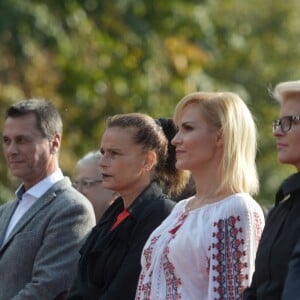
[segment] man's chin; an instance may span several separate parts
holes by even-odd
[[[17,169],[10,169],[11,174],[16,177],[22,179],[24,174],[23,173],[23,172]]]

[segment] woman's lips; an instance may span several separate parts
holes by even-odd
[[[288,145],[283,143],[277,143],[277,149],[279,150],[285,148],[287,148]]]

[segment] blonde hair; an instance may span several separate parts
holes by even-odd
[[[251,194],[257,193],[259,188],[259,182],[255,162],[257,147],[257,136],[255,123],[251,113],[246,105],[243,101],[237,94],[229,92],[197,92],[185,96],[177,105],[175,109],[174,118],[176,125],[184,109],[189,104],[194,103],[198,104],[203,115],[209,123],[217,128],[221,128],[223,137],[223,146],[222,163],[220,166],[220,170],[222,178],[222,182],[217,192],[223,189],[230,189],[236,192],[247,192]]]
[[[300,94],[300,80],[296,81],[292,81],[282,82],[276,85],[273,94],[273,96],[280,102],[284,101],[286,95],[291,94],[297,93]]]

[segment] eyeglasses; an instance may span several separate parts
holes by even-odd
[[[97,183],[101,183],[103,181],[100,179],[94,179],[84,178],[82,179],[74,182],[73,185],[74,188],[79,189],[81,187],[85,188],[89,188],[97,184]]]
[[[279,127],[282,132],[283,133],[287,133],[291,128],[293,120],[294,121],[298,121],[300,120],[300,116],[285,116],[281,118],[276,120],[272,123],[273,133],[275,133],[278,129]]]

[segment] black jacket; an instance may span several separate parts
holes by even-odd
[[[256,257],[255,270],[252,281],[251,287],[244,291],[244,300],[280,300],[288,270],[288,264],[293,250],[300,236],[300,174],[299,172],[285,179],[276,195],[276,201],[275,206],[269,214],[266,223],[258,249]]]
[[[157,183],[153,182],[143,192],[133,203],[129,208],[130,215],[113,230],[111,228],[120,212],[124,209],[122,198],[118,198],[107,210],[88,238],[80,251],[81,257],[79,263],[77,276],[68,298],[70,300],[91,300],[95,299],[108,300],[133,300],[135,296],[138,279],[141,268],[140,263],[141,252],[146,241],[153,230],[168,216],[175,204],[175,203],[166,197]]]
[[[285,283],[284,289],[282,295],[282,300],[300,300],[300,232],[299,234],[299,239],[294,250],[291,258],[289,264],[288,274]]]

